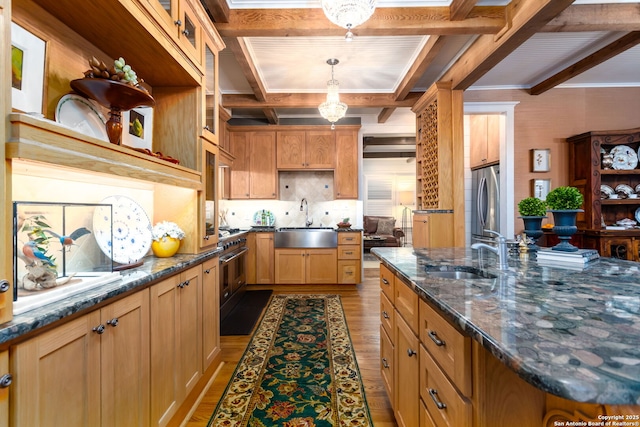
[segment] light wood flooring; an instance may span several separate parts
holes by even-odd
[[[363,283],[357,286],[299,285],[287,285],[264,287],[255,286],[250,288],[273,289],[275,294],[316,293],[325,293],[340,294],[358,363],[364,383],[366,395],[374,427],[397,427],[390,404],[383,385],[379,370],[379,301],[380,293],[378,268],[365,268]],[[223,365],[213,383],[186,424],[187,427],[202,427],[206,426],[250,339],[250,335],[242,336],[222,337],[221,341]]]

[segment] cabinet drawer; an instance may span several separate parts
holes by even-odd
[[[442,372],[426,350],[421,345],[420,350],[420,396],[433,420],[436,426],[441,427],[463,427],[471,425],[471,402],[459,394],[447,378]]]
[[[389,300],[382,291],[381,293],[380,298],[380,320],[382,325],[391,338],[393,338],[393,334],[395,330],[395,311],[393,306]]]
[[[420,340],[431,355],[464,396],[471,396],[471,339],[461,333],[424,301],[420,300],[419,304],[420,318]]]
[[[395,302],[395,275],[387,267],[380,263],[380,286],[382,290],[392,304]]]
[[[404,319],[413,332],[418,336],[419,314],[418,296],[413,289],[399,280],[396,280],[395,289],[395,296],[394,303],[397,310]]]
[[[360,245],[361,243],[361,237],[360,233],[340,232],[338,234],[338,245]]]
[[[348,260],[350,259],[354,260],[357,259],[361,259],[361,247],[358,245],[344,245],[342,246],[338,246],[338,259],[344,259]]]
[[[361,268],[361,260],[340,260],[337,262],[338,270],[338,284],[356,284],[361,282],[361,278],[360,274]]]
[[[394,391],[393,387],[394,381],[394,346],[389,336],[382,326],[380,328],[380,367],[382,380],[386,391],[390,401],[393,407],[394,401]]]
[[[429,414],[424,402],[423,403],[421,399],[420,404],[420,427],[438,427],[433,420]]]

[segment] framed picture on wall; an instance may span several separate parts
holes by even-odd
[[[546,197],[550,190],[551,183],[551,179],[533,179],[532,182],[533,196],[542,200],[546,200]]]
[[[39,38],[22,27],[12,21],[11,26],[11,67],[12,89],[12,108],[21,112],[42,114],[43,104],[44,76],[45,62],[45,41]]]
[[[149,107],[143,107],[139,108],[135,108],[129,111],[122,112],[122,121],[123,127],[122,144],[133,148],[146,149],[153,151],[152,147],[153,125],[153,108]]]
[[[532,149],[532,172],[550,172],[550,149]]]

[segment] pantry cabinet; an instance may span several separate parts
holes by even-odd
[[[121,426],[126,425],[149,426],[149,390],[150,380],[149,357],[149,290],[143,290],[12,347],[11,352],[11,370],[16,378],[11,387],[12,426],[42,426],[46,425],[83,426]]]

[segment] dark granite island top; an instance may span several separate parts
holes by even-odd
[[[462,248],[428,249],[396,248],[375,248],[371,252],[415,290],[419,297],[438,308],[444,316],[479,343],[527,382],[544,391],[573,401],[617,405],[640,405],[640,263],[604,258],[591,262],[583,269],[540,266],[532,256],[529,260],[509,259],[509,271],[496,270],[496,257],[493,253]],[[479,268],[496,275],[496,279],[457,280],[436,278],[426,273],[428,266],[467,266]]]

